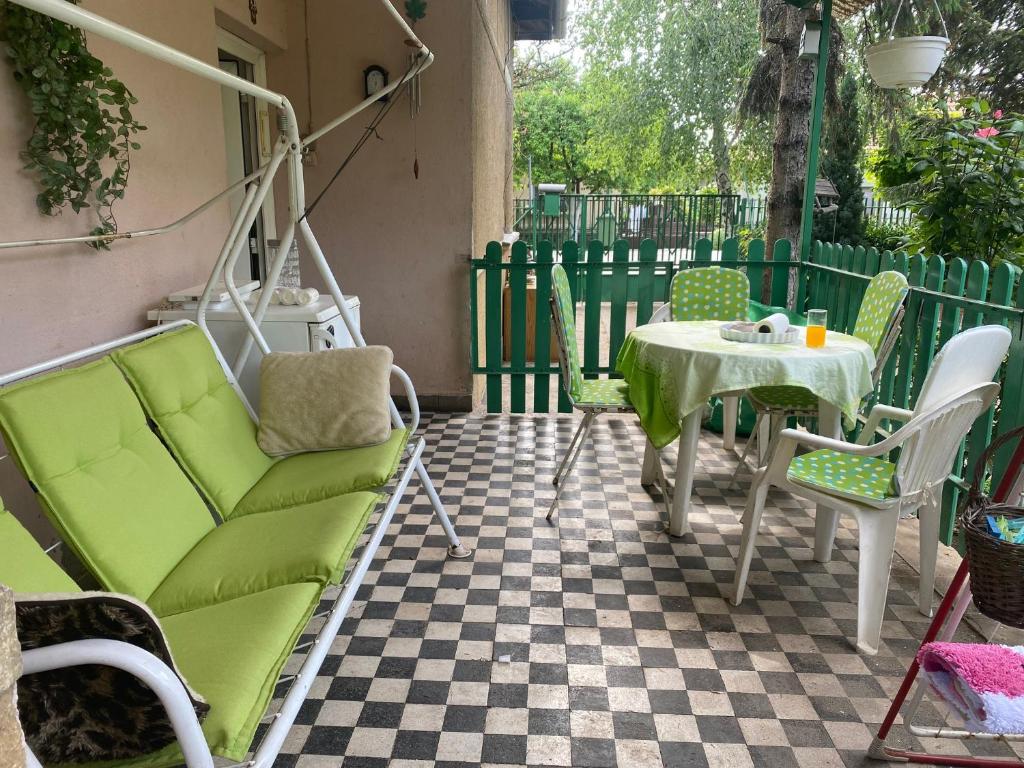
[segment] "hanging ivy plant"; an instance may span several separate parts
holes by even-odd
[[[5,43],[5,54],[12,63],[14,77],[28,97],[35,122],[33,133],[21,154],[26,169],[35,172],[42,188],[35,201],[41,213],[55,215],[68,205],[76,212],[95,206],[100,223],[90,234],[116,234],[117,224],[113,209],[117,200],[123,199],[131,165],[131,151],[141,148],[132,136],[147,128],[134,119],[130,108],[138,101],[101,61],[88,51],[84,31],[5,0],[0,0],[0,37]],[[99,241],[98,247],[107,247],[106,241]]]
[[[410,26],[415,27],[417,21],[425,17],[427,8],[427,0],[405,0],[405,7],[406,15],[410,22]]]

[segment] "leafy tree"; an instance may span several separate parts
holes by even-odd
[[[859,110],[857,82],[852,73],[847,73],[842,82],[837,103],[826,115],[822,146],[821,175],[830,180],[839,194],[837,212],[816,216],[815,235],[816,239],[829,240],[854,245],[860,244],[864,235],[864,209],[862,183],[863,179],[862,161],[864,142]]]

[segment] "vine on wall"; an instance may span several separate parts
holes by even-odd
[[[5,43],[5,53],[13,66],[13,76],[28,97],[35,123],[32,135],[21,154],[26,169],[35,173],[42,188],[35,200],[41,213],[55,216],[67,205],[77,212],[94,206],[100,222],[90,235],[116,234],[117,224],[113,209],[117,200],[123,199],[131,165],[131,152],[141,147],[132,137],[147,128],[134,119],[130,108],[138,101],[105,64],[89,52],[83,31],[5,0],[0,0],[0,39]],[[97,247],[107,247],[107,241],[99,241]]]

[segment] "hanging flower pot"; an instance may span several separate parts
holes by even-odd
[[[895,38],[894,33],[903,4],[901,0],[892,24],[888,40],[871,46],[866,50],[866,62],[871,77],[879,87],[886,89],[922,87],[938,70],[950,43],[944,20],[936,0],[936,10],[943,28],[944,36],[911,36]]]
[[[872,78],[878,86],[885,89],[921,87],[933,76],[940,66],[950,42],[947,37],[937,36],[913,36],[893,39],[869,47],[866,52],[867,66]]]

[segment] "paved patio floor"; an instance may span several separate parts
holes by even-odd
[[[880,653],[862,657],[852,649],[856,612],[856,529],[844,520],[831,564],[812,562],[813,520],[809,505],[780,493],[771,496],[750,579],[751,594],[739,608],[728,604],[744,491],[730,486],[736,460],[714,435],[703,435],[694,490],[693,533],[676,541],[662,531],[663,506],[638,485],[643,436],[632,417],[603,417],[564,494],[557,526],[545,522],[554,465],[577,423],[574,416],[438,415],[425,420],[429,468],[465,542],[476,551],[470,560],[445,560],[445,540],[422,491],[401,509],[287,743],[281,766],[445,766],[496,765],[809,767],[874,764],[863,755],[928,621],[915,610],[916,575],[902,559],[894,564]],[[972,743],[977,754],[1010,755],[1007,745]],[[966,755],[964,743],[926,744]],[[925,720],[938,724],[944,715],[926,704]]]

